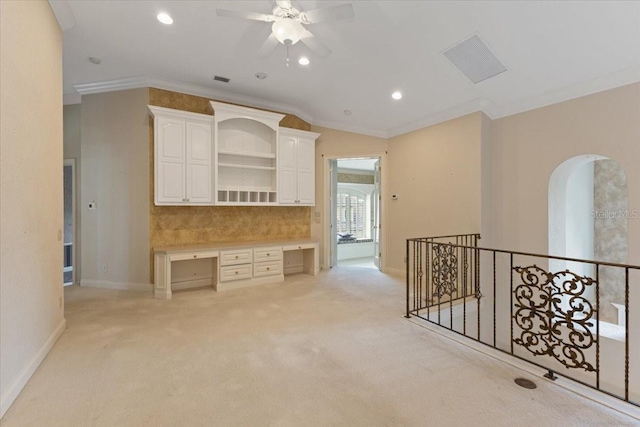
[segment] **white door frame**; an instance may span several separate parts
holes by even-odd
[[[77,240],[78,234],[77,213],[76,211],[77,207],[76,203],[77,199],[77,184],[76,186],[77,177],[76,158],[70,158],[68,159],[64,159],[63,164],[63,168],[69,166],[71,167],[72,173],[72,228],[73,232],[72,243],[72,250],[73,284],[79,283],[78,268],[78,253]],[[63,246],[64,244],[64,230],[63,232]]]
[[[386,232],[387,228],[386,223],[386,209],[387,179],[386,175],[387,161],[387,152],[370,152],[372,153],[332,155],[324,155],[323,162],[324,191],[323,192],[324,209],[323,240],[323,250],[321,254],[323,267],[328,270],[331,264],[331,233],[332,211],[332,204],[330,200],[331,180],[330,160],[346,159],[379,158],[381,166],[380,175],[381,186],[380,193],[381,198],[380,203],[380,249],[381,257],[380,270],[385,273],[386,265],[386,244],[387,240]]]

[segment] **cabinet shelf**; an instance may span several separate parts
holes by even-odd
[[[231,188],[227,189],[220,189],[218,192],[218,203],[225,204],[252,204],[256,205],[267,204],[277,204],[277,192],[273,191],[264,191],[252,190],[234,189]]]
[[[230,155],[244,157],[258,158],[271,159],[275,159],[276,155],[272,153],[245,152],[225,150],[218,150],[218,154],[226,155]]]
[[[218,166],[221,167],[233,168],[242,169],[248,169],[259,170],[274,171],[277,169],[276,168],[272,166],[264,166],[244,165],[240,164],[222,163],[218,163]]]

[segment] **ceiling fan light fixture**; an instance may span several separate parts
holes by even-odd
[[[292,45],[298,42],[304,33],[304,29],[300,23],[291,18],[284,17],[286,18],[280,18],[275,21],[272,26],[272,31],[279,42],[285,45]]]
[[[305,66],[310,64],[310,60],[306,57],[300,57],[298,61],[299,64]]]

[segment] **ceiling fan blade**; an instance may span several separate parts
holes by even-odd
[[[315,37],[312,33],[306,30],[300,41],[304,44],[315,54],[319,56],[327,56],[332,52],[328,48]]]
[[[273,33],[270,34],[270,35],[265,41],[261,47],[258,51],[258,56],[263,58],[267,56],[273,52],[279,43],[279,42]]]
[[[247,12],[236,10],[220,9],[216,9],[216,13],[218,16],[225,17],[245,19],[268,22],[274,22],[276,18],[275,16],[261,13]]]
[[[317,9],[312,10],[300,13],[300,18],[303,24],[312,24],[334,20],[354,18],[354,13],[353,6],[350,4],[339,5],[339,6]]]
[[[287,0],[282,0],[284,1],[276,1],[277,6],[283,9],[290,9],[292,8],[291,1]]]

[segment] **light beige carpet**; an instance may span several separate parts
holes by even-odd
[[[65,289],[67,329],[3,419],[2,426],[465,426],[551,426],[638,425],[634,420],[433,333],[403,318],[404,283],[374,270],[357,268],[338,268],[314,278],[306,275],[289,276],[284,283],[221,293],[205,290],[176,293],[172,301],[152,300],[149,294],[72,287]],[[520,375],[536,380],[537,390],[525,390],[512,383]]]

